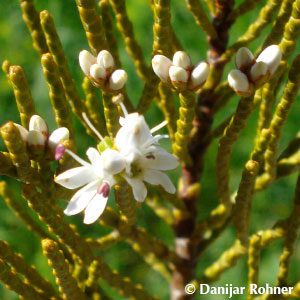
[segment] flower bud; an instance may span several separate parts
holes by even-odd
[[[186,52],[182,51],[178,51],[174,54],[173,59],[173,63],[174,65],[185,69],[189,69],[191,66],[191,62],[190,58]]]
[[[48,127],[46,123],[41,117],[37,115],[33,115],[30,120],[29,127],[29,131],[30,131],[34,130],[39,132],[43,135],[45,140],[49,139],[48,138]]]
[[[98,64],[93,64],[90,69],[90,73],[91,77],[97,81],[101,81],[105,80],[106,76],[106,72],[105,69]]]
[[[256,84],[257,83],[261,81],[261,82],[265,81],[267,75],[268,69],[268,65],[261,61],[256,63],[251,67],[250,73],[250,77],[252,82]]]
[[[125,162],[123,157],[118,151],[110,149],[106,149],[101,155],[101,160],[105,171],[109,173],[110,174],[114,175],[121,172],[125,167]]]
[[[48,140],[48,145],[51,150],[52,151],[54,152],[57,146],[60,142],[64,140],[68,140],[69,138],[69,131],[68,129],[64,127],[61,127],[53,131]]]
[[[263,62],[267,64],[270,74],[273,75],[278,67],[280,63],[282,57],[282,53],[279,46],[277,45],[272,45],[268,47],[258,56],[257,61],[258,62],[262,61]]]
[[[27,137],[27,142],[29,147],[33,147],[31,146],[38,147],[44,147],[45,143],[44,137],[40,131],[34,130],[30,130]]]
[[[162,81],[167,82],[169,77],[169,69],[172,65],[172,61],[166,57],[162,55],[155,55],[152,60],[152,66],[153,70],[155,73]]]
[[[13,124],[19,129],[19,130],[21,137],[24,142],[27,142],[28,130],[27,130],[22,126],[16,123]]]
[[[238,95],[245,96],[249,96],[251,93],[251,87],[247,77],[245,74],[238,70],[232,70],[228,75],[228,82],[229,84]]]
[[[206,62],[201,62],[194,68],[191,74],[191,80],[193,89],[194,88],[201,86],[206,80],[208,76],[210,71],[210,67],[208,63]]]
[[[110,52],[106,50],[101,50],[103,51],[100,51],[97,57],[97,62],[99,65],[101,67],[105,69],[113,68],[114,66],[114,59]]]
[[[188,72],[184,69],[180,67],[175,66],[171,66],[169,70],[169,75],[172,82],[179,83],[186,83],[188,80]]]
[[[252,53],[248,48],[244,47],[242,47],[237,51],[235,59],[235,64],[238,69],[242,71],[249,67],[250,66],[254,63],[255,63],[255,59]]]
[[[124,70],[120,69],[119,69],[115,71],[114,71],[111,75],[109,79],[109,87],[113,90],[120,90],[124,86],[126,82],[128,77],[126,72]]]
[[[85,50],[84,50],[79,53],[79,63],[82,70],[87,76],[89,75],[91,66],[96,63],[96,59],[89,51]]]

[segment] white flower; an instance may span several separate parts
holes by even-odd
[[[111,90],[118,90],[122,89],[127,81],[127,74],[123,69],[115,70],[115,65],[113,57],[108,50],[103,50],[98,53],[97,57],[95,57],[89,52],[84,50],[79,53],[79,63],[83,72],[84,72],[97,87],[103,88],[105,87]]]
[[[152,60],[152,67],[157,76],[164,82],[171,84],[176,88],[181,90],[188,88],[194,90],[200,87],[206,80],[209,74],[210,69],[208,63],[204,62],[199,63],[196,67],[192,66],[191,60],[187,53],[183,51],[177,51],[173,57],[173,61],[162,55],[155,55]]]
[[[119,152],[111,149],[107,149],[100,154],[95,148],[90,147],[86,153],[91,163],[89,163],[83,160],[68,149],[64,150],[83,166],[79,167],[73,168],[55,177],[55,182],[69,189],[76,189],[81,187],[73,196],[64,212],[65,214],[69,216],[77,214],[84,210],[85,214],[84,219],[84,224],[91,224],[97,220],[105,209],[111,187],[116,183],[113,175],[120,173],[125,167],[125,161]]]
[[[46,148],[48,147],[53,154],[57,145],[63,140],[69,139],[69,131],[66,127],[61,127],[55,130],[49,135],[48,127],[45,121],[41,117],[37,115],[33,115],[30,120],[29,125],[29,131],[19,124],[15,124],[19,130],[22,139],[26,142],[29,147],[41,147]]]
[[[166,125],[166,121],[160,124],[151,130],[149,128],[145,121],[144,117],[136,113],[128,114],[126,110],[124,111],[125,117],[120,117],[120,121],[121,127],[115,138],[115,145],[126,162],[126,166],[125,173],[122,174],[132,188],[134,197],[137,201],[141,202],[145,200],[147,194],[147,190],[143,180],[154,185],[161,185],[168,193],[175,193],[175,188],[168,176],[161,171],[170,170],[175,168],[179,165],[177,158],[162,148],[158,146],[158,141],[162,138],[169,137],[165,135],[151,135],[156,131]]]
[[[245,96],[249,96],[253,93],[254,87],[257,88],[264,84],[274,73],[278,67],[281,61],[282,53],[278,45],[272,45],[268,47],[255,59],[253,55],[249,49],[245,47],[240,48],[237,52],[235,60],[235,64],[238,70],[233,70],[229,73],[228,78],[229,85],[233,88],[238,95]]]

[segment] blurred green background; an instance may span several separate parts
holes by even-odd
[[[32,49],[31,38],[23,22],[18,0],[0,1],[0,63],[7,59],[12,63],[23,67],[29,83],[38,113],[47,121],[51,130],[55,129],[54,116],[52,112],[45,80],[44,80],[38,54]],[[74,1],[68,0],[35,1],[38,10],[47,9],[52,14],[66,54],[68,58],[71,72],[81,93],[81,83],[83,76],[78,63],[78,53],[83,49],[89,49],[86,40]],[[277,220],[288,216],[291,207],[296,179],[296,174],[277,182],[266,191],[255,195],[253,208],[251,232],[272,227]],[[167,282],[157,273],[149,268],[127,243],[121,243],[102,254],[105,260],[111,267],[119,270],[121,274],[127,276],[140,283],[148,290],[164,299],[168,299],[169,289]],[[15,250],[23,254],[29,263],[35,265],[42,274],[54,282],[51,270],[41,252],[40,242],[5,205],[4,201],[0,198],[0,239],[8,241]],[[184,1],[172,0],[172,22],[176,33],[194,63],[206,58],[207,47],[205,34],[198,28]],[[134,25],[136,37],[143,48],[147,62],[149,63],[152,47],[152,11],[147,0],[126,0],[128,13]],[[240,138],[235,145],[231,165],[231,184],[232,192],[236,189],[239,183],[243,166],[247,160],[252,149],[256,128],[257,110],[251,117]],[[198,205],[199,211],[199,219],[205,216],[217,205],[215,181],[215,165],[217,140],[210,147],[205,159],[205,167],[200,201]],[[145,204],[138,211],[138,224],[145,226],[150,233],[156,235],[169,245],[173,246],[172,229],[158,218]],[[276,242],[262,252],[260,275],[260,283],[275,284],[282,242]],[[20,123],[13,95],[4,74],[0,72],[0,125],[9,120]],[[234,240],[234,230],[230,227],[210,248],[198,263],[197,274],[201,275],[204,269],[219,257],[223,251],[231,246]],[[142,91],[142,85],[136,74],[131,60],[125,51],[123,42],[118,32],[121,59],[123,63],[123,67],[129,74],[127,89],[129,95],[136,104]],[[236,286],[245,286],[247,275],[246,259],[241,259],[235,268],[224,273],[218,285],[230,283]],[[299,120],[300,106],[298,97],[285,128],[280,148],[285,147],[290,139],[294,137],[299,129]],[[262,3],[245,16],[230,29],[230,44],[246,31],[250,24],[255,20]],[[74,222],[85,237],[99,237],[110,231],[96,224],[89,226],[82,225],[82,215],[67,218],[69,222]],[[95,141],[86,135],[80,123],[73,117],[77,134],[76,138],[80,155],[83,155],[88,146],[95,145]],[[291,268],[291,281],[300,280],[300,253],[298,244]],[[233,98],[228,106],[215,117],[214,126],[218,124],[233,112],[237,103],[237,98]],[[162,120],[162,113],[154,106],[146,116],[148,123],[153,126]],[[0,298],[7,300],[18,299],[14,293],[7,290],[0,283]],[[257,40],[249,45],[250,50],[255,51],[270,29],[269,25]],[[8,181],[15,194],[19,196],[20,188],[19,183],[0,176]],[[113,299],[124,299],[105,284],[101,285]],[[205,299],[228,299],[225,295],[215,296],[205,296]],[[178,178],[179,170],[170,173],[174,182]],[[233,66],[233,61],[226,66],[225,75]],[[244,299],[246,296],[234,296],[233,299]],[[0,146],[1,150],[5,149],[2,140]],[[167,141],[164,146],[171,148]],[[61,202],[62,207],[66,206],[66,202]],[[298,42],[297,53],[299,53],[300,47]],[[111,198],[110,204],[114,206]]]

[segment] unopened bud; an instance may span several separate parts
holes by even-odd
[[[109,196],[110,190],[110,186],[107,182],[103,181],[104,182],[101,182],[97,189],[97,193],[101,195],[106,198]]]
[[[280,63],[282,57],[282,53],[279,46],[277,45],[272,45],[268,47],[258,56],[257,61],[258,62],[262,61],[263,62],[267,64],[270,74],[273,75],[278,67]]]
[[[268,65],[261,61],[256,63],[251,67],[250,74],[251,81],[254,83],[257,83],[265,81],[267,75],[268,69]]]
[[[19,130],[21,137],[24,142],[27,142],[28,130],[27,130],[22,126],[16,123],[13,124],[19,129]]]
[[[45,143],[44,137],[40,131],[34,130],[30,130],[27,137],[27,142],[29,147],[44,147]]]
[[[100,51],[97,57],[97,62],[99,65],[100,66],[105,69],[113,68],[114,66],[114,59],[110,52],[106,50],[101,50],[103,51]]]
[[[69,138],[69,131],[68,129],[64,127],[60,127],[52,132],[52,133],[49,137],[48,141],[48,145],[51,150],[52,151],[54,152],[57,146],[60,142],[64,140],[68,140]]]
[[[184,69],[180,67],[175,66],[171,66],[169,70],[169,75],[172,82],[177,83],[186,83],[188,80],[188,72]]]
[[[172,65],[172,61],[166,57],[162,55],[155,55],[152,60],[152,67],[154,72],[162,81],[167,82],[169,77],[169,69]]]
[[[109,79],[109,87],[113,90],[120,90],[124,86],[126,82],[128,77],[126,72],[124,70],[120,69],[119,69],[115,71],[114,71],[111,75]]]
[[[59,144],[59,146],[58,144],[55,150],[55,156],[54,154],[55,160],[59,161],[57,160],[59,160],[64,156],[65,152],[65,146],[63,144]]]
[[[47,140],[48,136],[48,127],[46,123],[41,117],[37,115],[33,115],[30,120],[29,127],[29,131],[30,131],[34,130],[39,132],[44,136],[44,140]]]
[[[105,80],[106,76],[106,72],[105,69],[98,64],[93,64],[90,69],[90,73],[91,77],[97,81],[101,81]]]
[[[189,69],[191,66],[191,60],[187,53],[183,51],[178,51],[174,54],[173,59],[173,63],[174,65],[185,69]]]
[[[86,50],[84,50],[79,53],[79,63],[82,70],[87,76],[89,75],[91,66],[97,62],[95,57],[88,51]]]
[[[242,71],[249,67],[254,63],[255,63],[255,59],[252,53],[248,48],[244,47],[242,47],[237,51],[235,59],[235,64],[238,69]]]
[[[238,70],[232,70],[228,75],[228,82],[229,84],[238,95],[245,96],[249,96],[251,93],[251,87],[247,77],[245,74]]]
[[[191,80],[193,89],[194,88],[201,86],[206,80],[208,76],[210,71],[210,67],[208,63],[206,62],[201,62],[194,68],[191,74]]]

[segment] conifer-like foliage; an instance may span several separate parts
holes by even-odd
[[[68,1],[69,7],[77,7],[78,14],[74,18],[80,19],[87,42],[78,53],[79,60],[70,65],[52,16],[47,10],[38,11],[33,0],[19,0],[19,8],[31,37],[33,47],[40,57],[41,67],[49,92],[49,98],[57,127],[49,131],[26,76],[31,70],[18,65],[18,58],[3,61],[2,68],[14,96],[20,120],[5,119],[5,111],[1,111],[3,149],[0,153],[0,199],[14,214],[9,224],[15,224],[18,217],[40,244],[33,250],[44,255],[34,267],[34,260],[19,253],[30,246],[31,240],[23,240],[17,250],[0,235],[0,280],[9,292],[2,290],[2,299],[55,299],[78,300],[98,299],[177,300],[207,297],[198,295],[199,284],[215,285],[235,282],[239,286],[246,286],[246,291],[236,299],[300,299],[299,247],[297,240],[300,224],[300,177],[295,177],[300,168],[300,133],[287,134],[287,129],[296,118],[289,117],[294,105],[299,107],[297,99],[300,82],[299,36],[300,32],[300,0],[244,0],[236,3],[232,0],[186,0],[184,4],[167,0],[150,0],[148,5],[153,14],[153,26],[148,28],[148,45],[152,44],[151,58],[145,55],[145,48],[135,36],[136,25],[129,16],[125,0],[84,0]],[[206,35],[207,57],[196,57],[195,63],[190,59],[188,47],[183,47],[175,11],[183,8],[192,16],[199,32]],[[291,295],[246,294],[248,285],[269,282],[272,286],[293,287]],[[234,29],[253,9],[258,13],[241,36],[235,36]],[[132,84],[126,56],[131,61],[137,75]],[[75,69],[82,70],[80,86],[72,74]],[[270,265],[264,257],[264,253],[270,254],[276,253]],[[190,283],[197,289],[194,294],[185,287]],[[271,208],[280,200],[282,211]],[[288,177],[294,186],[281,184]],[[138,15],[138,2],[130,6]],[[287,198],[277,200],[275,191]],[[131,91],[142,85],[141,94]],[[77,152],[85,151],[90,162]],[[184,30],[187,37],[195,31]],[[146,121],[156,126],[150,130]],[[68,39],[76,39],[80,31]],[[255,48],[251,43],[260,39]],[[299,123],[292,125],[299,131]]]

